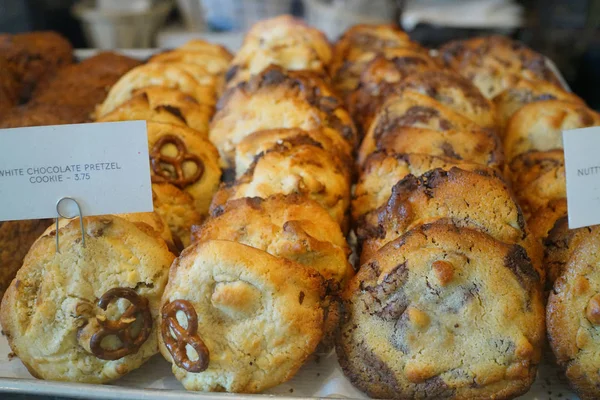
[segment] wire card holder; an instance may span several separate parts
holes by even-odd
[[[56,228],[56,252],[60,254],[59,241],[59,219],[62,218],[71,220],[79,215],[80,222],[81,238],[82,245],[85,249],[85,233],[83,217],[80,205],[79,204],[76,199],[67,196],[59,199],[56,204],[56,209],[57,213],[55,230]],[[61,212],[60,206],[63,202],[68,200],[72,201],[76,205],[77,209],[77,214],[69,216],[65,215]]]

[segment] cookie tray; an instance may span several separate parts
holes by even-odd
[[[32,376],[18,358],[14,357],[5,337],[0,334],[0,393],[7,393],[58,396],[87,399],[183,400],[188,399],[213,400],[240,399],[282,399],[337,398],[362,399],[369,398],[353,387],[343,374],[339,365],[334,351],[313,356],[296,375],[293,379],[270,390],[261,395],[245,395],[221,393],[201,393],[187,392],[172,374],[170,364],[163,359],[161,355],[156,355],[140,368],[117,381],[107,385],[67,383],[38,380]],[[518,399],[527,400],[575,400],[579,398],[569,389],[567,382],[557,367],[547,362],[543,362],[539,369],[537,378],[530,391]],[[144,61],[160,49],[122,49],[121,53]],[[93,56],[99,50],[91,49],[74,50],[76,58],[80,60]],[[564,85],[568,89],[566,82],[552,61],[546,61]]]
[[[315,355],[299,372],[292,380],[268,391],[263,395],[243,395],[219,393],[200,393],[186,392],[172,374],[170,365],[160,355],[156,355],[140,368],[110,385],[78,384],[37,380],[31,376],[19,359],[10,355],[10,349],[5,337],[0,336],[0,393],[7,392],[26,394],[61,396],[90,399],[130,399],[151,400],[168,399],[179,400],[191,399],[214,400],[270,398],[276,399],[287,398],[342,398],[361,399],[367,397],[352,386],[343,374],[333,351],[328,354]],[[529,392],[520,398],[525,400],[573,400],[577,398],[569,389],[567,384],[557,368],[547,363],[543,363],[538,372],[538,377]]]

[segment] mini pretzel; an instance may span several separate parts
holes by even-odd
[[[162,183],[166,182],[182,188],[191,184],[199,180],[202,176],[204,172],[204,164],[198,156],[194,154],[188,153],[187,147],[182,139],[173,135],[164,135],[155,144],[150,153],[151,163],[152,169],[154,173],[151,180],[155,183]],[[193,162],[196,166],[196,172],[190,176],[186,177],[183,168],[184,162]],[[161,150],[168,144],[174,145],[177,149],[177,155],[172,157],[162,154]],[[174,173],[164,168],[165,164],[170,166],[174,169]]]
[[[198,325],[198,319],[197,314],[193,306],[189,301],[183,300],[176,300],[166,304],[162,307],[162,323],[161,330],[163,339],[166,346],[173,358],[176,365],[190,372],[196,373],[201,372],[207,369],[209,364],[209,350],[197,333]],[[184,312],[187,319],[187,329],[185,329],[177,322],[176,315],[178,311]],[[187,354],[186,347],[187,345],[191,346],[198,353],[198,359],[195,361],[191,360]],[[175,337],[172,336],[171,330]]]
[[[130,354],[136,353],[142,345],[148,338],[151,332],[152,324],[152,316],[149,309],[148,300],[144,297],[139,296],[133,289],[127,288],[113,288],[106,292],[99,300],[97,305],[105,311],[109,304],[114,300],[121,298],[127,299],[131,304],[118,320],[101,319],[97,318],[100,328],[97,332],[93,334],[90,340],[90,350],[96,357],[106,360],[116,360]],[[118,336],[123,346],[113,350],[104,349],[101,344],[104,338],[112,335]],[[136,337],[132,337],[131,329],[133,324],[137,319],[136,314],[142,318],[142,326]]]

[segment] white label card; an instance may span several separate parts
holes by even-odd
[[[0,131],[0,221],[57,217],[57,202],[64,197],[70,197],[76,200],[84,216],[141,212],[148,212],[153,210],[146,121],[129,121],[7,129]],[[64,200],[61,204],[61,214],[69,217],[78,215],[76,203]]]
[[[569,228],[571,229],[600,224],[600,126],[580,129],[570,130],[563,132],[567,194]]]

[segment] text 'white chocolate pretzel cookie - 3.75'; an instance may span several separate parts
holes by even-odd
[[[81,242],[80,220],[74,219],[57,231],[51,228],[34,243],[15,279],[5,294],[0,313],[0,321],[12,350],[35,377],[52,380],[93,383],[102,383],[117,379],[140,366],[158,351],[156,319],[158,315],[160,299],[167,281],[169,268],[174,258],[164,242],[150,226],[137,225],[115,216],[85,217],[85,248]],[[56,251],[56,234],[60,235],[60,252]]]
[[[160,344],[161,352],[172,365],[174,375],[188,390],[257,393],[289,380],[313,352],[323,336],[324,312],[321,303],[325,295],[324,282],[318,273],[293,262],[273,256],[260,250],[230,241],[213,240],[189,246],[174,263],[169,276],[169,282],[162,299]]]

